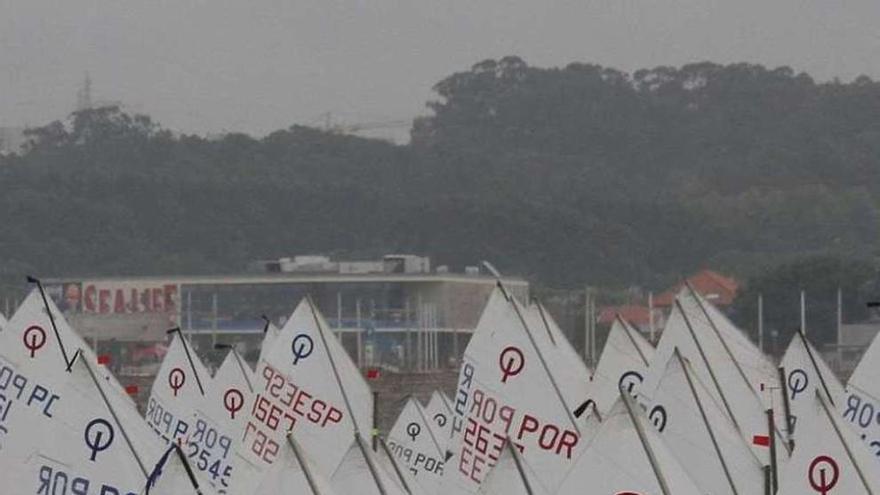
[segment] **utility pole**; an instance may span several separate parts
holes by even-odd
[[[584,289],[584,362],[588,364],[592,369],[592,357],[590,354],[590,342],[591,338],[590,319],[590,290],[588,286]]]
[[[763,353],[764,349],[764,335],[763,312],[763,295],[759,293],[757,302],[758,306],[758,340],[759,348]]]
[[[805,291],[801,289],[800,296],[800,322],[801,329],[804,335],[808,334],[807,333],[806,328],[806,310]]]

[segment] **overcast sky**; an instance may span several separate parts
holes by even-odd
[[[505,0],[0,0],[0,125],[36,125],[65,116],[74,108],[76,92],[86,72],[91,73],[96,100],[120,100],[135,110],[149,114],[168,128],[199,133],[232,130],[261,134],[296,123],[316,122],[325,111],[348,123],[409,119],[423,112],[435,81],[484,59],[516,54],[535,66],[559,66],[574,61],[599,63],[625,70],[706,60],[727,63],[747,60],[771,66],[788,65],[824,80],[835,76],[847,81],[862,73],[880,80],[880,0],[588,0],[566,1]]]

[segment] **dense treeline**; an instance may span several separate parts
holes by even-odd
[[[361,258],[393,251],[431,254],[437,262],[458,265],[488,258],[501,268],[552,286],[663,284],[704,265],[748,277],[770,265],[816,253],[868,259],[877,254],[880,234],[880,84],[863,77],[849,83],[819,83],[788,68],[769,69],[749,64],[723,66],[709,63],[642,70],[631,75],[595,65],[578,64],[549,69],[530,67],[516,57],[485,61],[436,83],[431,115],[414,121],[411,145],[400,146],[296,126],[259,138],[234,133],[219,139],[174,135],[144,116],[130,116],[112,107],[80,112],[69,119],[29,131],[31,144],[23,154],[0,158],[0,274],[7,283],[28,272],[51,275],[240,271],[248,260],[314,252]]]

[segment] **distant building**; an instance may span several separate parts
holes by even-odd
[[[126,341],[137,347],[165,340],[165,330],[177,326],[194,338],[202,351],[209,354],[217,343],[236,344],[255,359],[265,324],[262,314],[280,328],[302,298],[310,296],[357,363],[363,366],[384,366],[397,369],[429,369],[453,366],[457,363],[497,282],[495,278],[481,273],[477,267],[469,267],[462,273],[451,273],[446,266],[432,272],[429,258],[410,255],[388,255],[379,260],[361,261],[335,261],[325,256],[299,256],[255,263],[251,265],[252,273],[226,276],[103,277],[47,280],[47,289],[71,322],[86,338],[99,342]],[[517,278],[504,278],[505,287],[524,302],[529,298],[529,283]]]
[[[703,270],[687,278],[687,282],[692,286],[694,290],[714,305],[722,309],[731,305],[734,301],[738,292],[739,284],[735,279],[725,276],[711,270]],[[684,285],[682,282],[653,297],[653,306],[661,308],[667,308],[672,306],[676,297]]]

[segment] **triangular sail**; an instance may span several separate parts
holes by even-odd
[[[307,454],[296,442],[291,435],[287,435],[286,443],[282,446],[278,461],[271,467],[266,475],[251,493],[251,495],[276,495],[289,492],[296,487],[296,493],[306,495],[336,495],[330,483],[314,466]]]
[[[855,495],[880,493],[880,484],[874,456],[860,441],[856,434],[844,426],[822,391],[813,390],[809,410],[800,416],[795,434],[795,447],[792,455],[780,474],[779,495],[797,495],[817,493],[825,495]]]
[[[637,392],[647,373],[648,367],[654,355],[654,349],[640,333],[632,329],[618,317],[611,326],[607,339],[596,369],[591,378],[589,391],[586,397],[594,401],[596,407],[601,414],[606,414],[616,402],[621,388],[634,396]]]
[[[332,475],[331,483],[335,491],[340,494],[387,495],[407,495],[406,491],[394,478],[394,474],[388,472],[380,465],[375,456],[360,435],[355,435],[354,440],[344,456],[342,461]]]
[[[524,315],[535,341],[539,346],[552,375],[557,383],[564,401],[569,409],[573,411],[588,393],[589,389],[590,371],[550,314],[539,302],[530,305]]]
[[[237,452],[247,460],[248,468],[244,469],[243,487],[254,486],[276,460],[289,431],[303,448],[307,451],[323,474],[328,477],[334,472],[351,444],[352,435],[357,431],[361,436],[367,436],[372,425],[372,394],[367,384],[343,348],[309,300],[305,299],[301,302],[288,320],[263,361],[257,365],[254,399],[246,407],[245,427]],[[236,473],[236,486],[242,473]]]
[[[621,392],[621,398],[603,420],[600,429],[577,460],[575,466],[564,479],[557,493],[561,495],[580,495],[584,493],[611,494],[633,493],[657,495],[696,495],[704,493],[697,488],[654,429],[648,424],[640,408],[632,403],[631,396]]]
[[[432,494],[437,493],[445,467],[445,446],[440,445],[440,431],[435,427],[434,423],[416,399],[409,398],[388,435],[387,444],[390,454],[396,458],[399,465],[413,475],[414,480],[425,493]]]
[[[761,493],[764,483],[763,467],[746,444],[723,410],[691,369],[690,364],[676,351],[667,365],[658,387],[654,392],[654,399],[647,407],[649,421],[695,483],[704,493],[742,495]]]
[[[476,493],[480,484],[501,454],[504,442],[509,437],[522,451],[523,456],[535,469],[545,486],[553,490],[563,475],[569,470],[580,447],[580,436],[572,414],[561,400],[558,388],[520,315],[516,302],[508,299],[501,289],[496,289],[491,296],[464,354],[454,404],[453,431],[449,449],[451,453],[444,475],[444,493]]]
[[[195,353],[191,346],[179,332],[174,332],[172,342],[153,382],[145,414],[145,418],[155,433],[167,442],[185,442],[196,429],[194,411],[204,399],[211,377],[207,369]]]
[[[84,351],[71,363],[69,372],[42,380],[40,367],[31,370],[26,362],[10,380],[28,376],[28,382],[18,381],[22,389],[29,388],[28,396],[39,401],[11,403],[3,415],[4,434],[0,451],[0,472],[5,474],[4,486],[27,487],[35,493],[52,493],[64,488],[68,482],[82,491],[91,486],[96,492],[117,490],[121,493],[136,493],[145,482],[149,463],[159,457],[162,447],[139,417],[128,399],[120,395],[116,388],[108,385],[84,356]]]
[[[232,479],[236,476],[235,450],[237,440],[241,438],[246,424],[247,408],[253,401],[253,385],[254,381],[251,370],[235,351],[230,350],[213,378],[207,386],[205,396],[198,401],[195,412],[195,428],[187,434],[186,452],[198,461],[193,463],[218,490],[223,490],[232,486]]]
[[[785,374],[783,388],[786,396],[781,402],[776,404],[776,409],[782,414],[788,414],[790,418],[788,426],[790,440],[797,432],[798,418],[815,411],[814,402],[814,394],[816,390],[820,390],[832,401],[834,406],[839,409],[843,405],[845,394],[843,386],[821,356],[801,332],[796,332],[791,341],[781,361],[781,368]],[[787,407],[788,411],[783,410]]]
[[[27,363],[27,369],[45,379],[53,377],[64,377],[68,367],[79,350],[89,363],[96,364],[98,358],[87,344],[69,325],[50,297],[44,301],[38,289],[34,289],[22,303],[0,335],[0,354],[12,363],[21,364]]]
[[[709,304],[693,292],[685,289],[677,298],[667,322],[651,367],[651,371],[643,384],[641,394],[652,397],[666,364],[677,349],[690,363],[696,377],[708,387],[713,397],[729,417],[763,465],[769,465],[770,450],[766,440],[769,436],[765,411],[768,407],[759,392],[762,383],[765,390],[773,390],[778,380],[772,372],[765,369],[766,358],[753,348],[743,334],[725,319],[723,325],[718,325],[706,315],[717,317]],[[782,454],[786,450],[777,434],[777,450]],[[746,356],[742,362],[735,360],[736,355]],[[756,376],[761,376],[760,384]]]
[[[451,401],[443,392],[435,390],[432,394],[430,399],[427,405],[424,409],[427,416],[437,433],[437,440],[442,450],[446,452],[451,434],[452,430],[452,410]]]
[[[549,493],[541,484],[534,471],[521,456],[516,448],[508,441],[498,461],[487,476],[485,482],[480,486],[479,495],[545,495]]]
[[[880,395],[880,341],[879,334],[865,352],[847,384],[845,398],[842,403],[836,404],[846,423],[869,445],[872,451],[880,451]],[[874,459],[880,460],[880,455]]]

